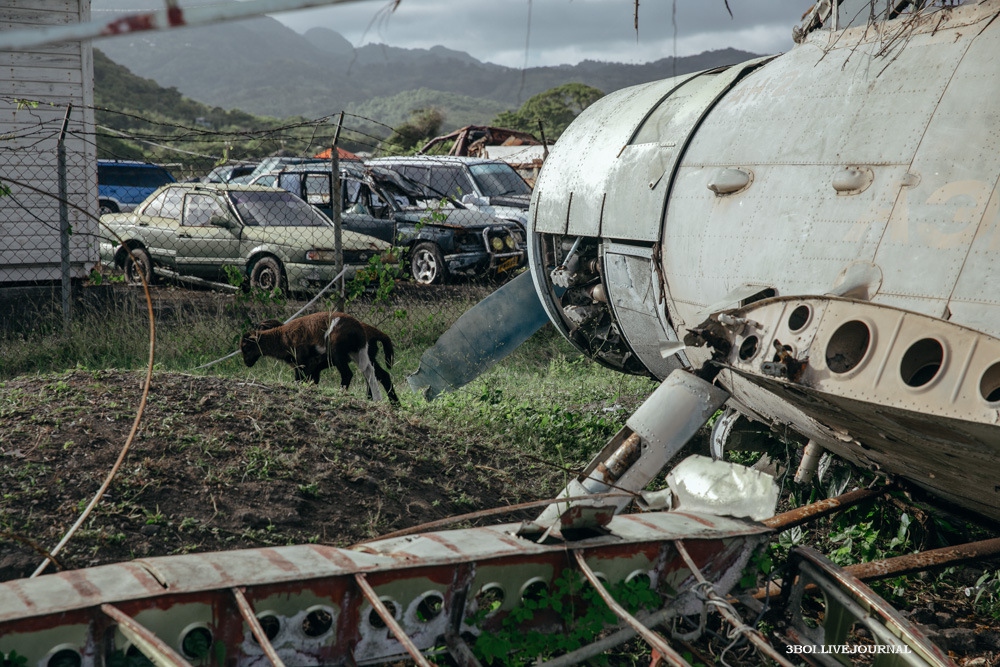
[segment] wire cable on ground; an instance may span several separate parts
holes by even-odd
[[[144,271],[139,270],[138,273],[142,282],[145,294],[149,319],[149,351],[148,362],[139,406],[130,432],[121,450],[117,459],[102,484],[80,516],[55,547],[50,551],[48,556],[32,574],[31,578],[36,577],[44,571],[53,559],[69,541],[91,513],[106,492],[124,461],[134,441],[146,407],[151,384],[155,353],[155,320],[151,295]],[[129,253],[129,261],[135,261],[133,256]]]

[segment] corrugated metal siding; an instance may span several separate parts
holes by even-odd
[[[10,189],[10,196],[0,197],[0,284],[58,280],[61,274],[60,259],[57,141],[68,104],[73,106],[66,134],[67,189],[69,221],[72,231],[70,250],[73,278],[86,278],[97,257],[96,194],[96,150],[94,142],[92,49],[89,43],[74,42],[17,52],[0,51],[0,182]],[[0,30],[74,23],[90,19],[90,0],[6,0],[0,10]]]

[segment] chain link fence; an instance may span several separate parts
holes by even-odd
[[[525,229],[530,188],[507,163],[457,157],[385,157],[395,151],[393,135],[370,120],[345,115],[255,128],[229,111],[179,124],[102,109],[44,105],[8,98],[13,131],[0,138],[0,289],[9,296],[2,312],[6,329],[22,332],[41,326],[56,291],[62,292],[63,328],[77,318],[92,317],[112,321],[142,316],[143,282],[149,284],[157,316],[182,323],[196,314],[207,336],[230,341],[241,331],[264,319],[285,319],[307,304],[308,311],[339,308],[383,328],[403,346],[427,346],[467,309],[523,269],[527,261]],[[65,284],[84,296],[67,304]]]

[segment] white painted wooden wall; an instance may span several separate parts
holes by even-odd
[[[0,196],[0,285],[55,281],[61,277],[57,155],[57,140],[68,105],[72,104],[66,138],[68,215],[72,231],[70,247],[72,278],[85,278],[96,261],[98,224],[93,217],[97,211],[96,152],[94,136],[92,47],[89,42],[68,42],[16,52],[0,50],[0,184],[10,189],[10,196]],[[90,0],[0,0],[0,31],[90,21]]]

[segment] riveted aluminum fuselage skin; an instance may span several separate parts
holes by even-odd
[[[1000,30],[1000,0],[948,8],[937,7],[836,31],[822,28],[808,34],[786,54],[618,91],[591,105],[561,137],[539,176],[532,203],[531,272],[550,318],[579,348],[605,365],[662,378],[678,366],[700,367],[714,354],[727,369],[718,378],[737,398],[733,402],[749,416],[793,429],[853,461],[901,475],[953,501],[995,517],[1000,515],[1000,411],[1000,361],[983,355],[1000,335]],[[745,316],[760,330],[719,326],[727,345],[738,346],[752,334],[769,346],[744,360],[710,345],[661,354],[712,315],[772,299],[801,297],[811,313],[863,322],[868,334],[851,340],[885,363],[878,376],[837,372],[838,321],[827,319],[808,345],[779,350],[773,343],[787,344],[793,304]],[[872,426],[889,402],[901,412],[892,423],[941,422],[923,429]],[[868,308],[830,307],[812,300],[828,297],[861,303]],[[945,460],[955,462],[947,484],[935,472]],[[782,355],[793,357],[796,374],[782,377]],[[972,482],[955,489],[959,469],[969,474]],[[788,390],[805,390],[810,399],[791,400]],[[831,419],[833,405],[848,417]],[[930,388],[952,382],[948,391]],[[908,422],[906,412],[923,416]]]

